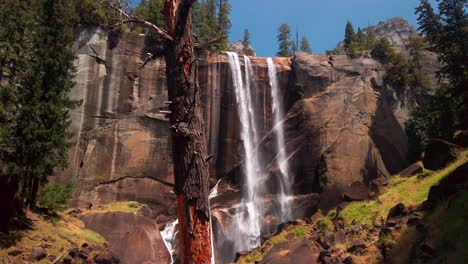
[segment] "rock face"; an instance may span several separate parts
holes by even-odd
[[[69,151],[69,165],[67,169],[57,172],[56,181],[63,182],[72,179],[76,181],[76,190],[74,196],[74,204],[84,206],[89,202],[94,205],[120,200],[137,200],[153,205],[161,210],[170,210],[173,200],[170,184],[172,180],[172,164],[170,159],[169,134],[166,121],[156,112],[166,99],[165,70],[164,64],[159,61],[146,65],[144,69],[139,69],[144,59],[145,36],[131,34],[124,34],[115,37],[98,28],[92,28],[82,32],[75,44],[77,56],[75,63],[77,68],[76,79],[77,84],[70,94],[73,99],[82,101],[81,105],[72,112],[72,128],[74,145]]]
[[[125,264],[142,263],[146,261],[153,263],[171,263],[171,258],[162,239],[155,220],[131,213],[117,212],[110,212],[82,216],[86,228],[90,229],[102,235],[108,241],[110,248],[116,255],[120,259],[120,263]]]
[[[82,105],[72,112],[72,130],[74,134],[74,145],[69,154],[69,167],[55,174],[56,182],[76,181],[73,203],[78,206],[94,205],[122,200],[134,200],[148,204],[160,224],[174,218],[173,171],[170,135],[164,110],[167,94],[164,61],[156,60],[141,68],[146,55],[146,40],[144,35],[125,33],[116,36],[98,28],[92,28],[82,32],[76,44],[77,84],[70,95],[73,99],[82,100]],[[286,112],[284,120],[287,153],[293,178],[293,194],[295,218],[311,216],[318,207],[328,208],[339,204],[343,193],[350,188],[351,183],[358,182],[367,190],[375,178],[381,182],[404,168],[407,148],[403,125],[408,116],[411,101],[418,101],[405,92],[401,93],[383,83],[384,68],[379,62],[369,58],[350,59],[341,55],[334,56],[332,62],[325,56],[300,53],[292,60],[288,58],[274,58]],[[225,187],[212,202],[214,221],[223,236],[229,219],[230,206],[239,201],[242,184],[243,147],[233,82],[226,54],[201,52],[199,56],[199,81],[204,113],[212,186],[222,177],[226,180]],[[272,129],[273,123],[270,82],[265,58],[251,57],[253,72],[255,112],[259,123],[259,136],[262,140],[258,150],[262,152],[262,162],[270,176],[278,172]],[[261,198],[268,213],[277,210],[275,181],[267,182],[270,193]],[[296,82],[304,85],[304,99],[295,102],[291,100]],[[406,38],[413,30],[402,30],[397,22],[387,30],[399,32],[397,42]],[[267,214],[265,226],[274,230],[277,220]],[[384,188],[385,184],[378,183],[378,187]],[[243,60],[241,55],[241,67],[243,72]]]
[[[75,146],[70,151],[69,168],[56,174],[57,181],[77,180],[74,204],[85,205],[89,201],[95,205],[120,200],[135,200],[149,204],[156,210],[155,215],[174,215],[174,197],[172,193],[172,168],[169,130],[164,114],[159,112],[167,99],[164,62],[157,60],[140,69],[145,57],[145,36],[126,33],[119,36],[111,36],[102,30],[94,28],[83,31],[76,45],[77,55],[77,85],[70,95],[75,99],[83,101],[82,105],[72,113],[72,129],[75,134]],[[281,58],[275,59],[280,85],[285,94],[284,98],[289,98],[288,84],[299,82],[304,85],[304,99],[297,102],[286,112],[285,124],[288,153],[294,176],[294,194],[306,194],[323,190],[322,201],[324,206],[336,204],[339,196],[352,182],[359,181],[368,185],[372,179],[400,171],[406,155],[406,139],[395,110],[382,82],[383,68],[379,62],[368,58],[350,59],[345,56],[334,56],[333,62],[324,56],[299,53],[291,64],[289,59]],[[203,99],[207,139],[213,180],[226,175],[234,182],[239,180],[242,148],[239,121],[228,61],[225,54],[200,54],[204,59],[199,66],[199,80]],[[270,171],[274,173],[275,163],[270,130],[273,125],[271,109],[271,98],[266,59],[253,57],[257,113],[261,126],[260,137],[264,138],[262,145]]]
[[[304,238],[305,239],[298,240],[291,242],[284,242],[276,245],[268,252],[260,263],[261,264],[311,264],[318,263],[318,261],[320,254],[323,249],[317,242],[309,240]]]
[[[291,165],[295,171],[295,190],[302,192],[313,190],[319,191],[320,181],[324,182],[321,202],[324,207],[336,205],[340,196],[352,182],[358,181],[368,185],[373,178],[386,177],[401,170],[405,163],[407,144],[405,135],[393,112],[381,95],[383,69],[381,64],[374,60],[366,58],[350,59],[345,56],[334,56],[334,61],[329,61],[326,56],[298,53],[293,61],[292,66],[296,82],[303,83],[305,98],[297,102],[288,113],[285,122],[287,129],[287,142]]]
[[[462,150],[462,148],[456,145],[446,141],[435,139],[431,139],[427,144],[427,148],[424,155],[423,163],[425,167],[431,170],[437,170],[443,167],[449,163],[453,161],[458,157]]]
[[[415,36],[419,35],[418,30],[414,27],[405,19],[401,17],[395,17],[383,22],[379,22],[377,25],[366,28],[364,31],[367,34],[372,34],[379,37],[388,39],[392,45],[399,49],[405,49],[405,45],[406,45],[409,38]]]

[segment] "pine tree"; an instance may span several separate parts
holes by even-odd
[[[311,50],[310,44],[308,40],[304,35],[301,40],[300,49],[300,51],[308,53],[312,53],[312,48]]]
[[[244,51],[245,54],[249,56],[253,56],[255,53],[251,46],[250,37],[250,33],[248,29],[244,29],[244,31],[242,43]]]
[[[162,27],[164,25],[163,8],[163,4],[162,0],[141,0],[141,1],[137,7],[135,8],[135,12],[137,16],[158,26],[158,27]]]
[[[34,35],[34,18],[36,17],[33,11],[33,1],[1,0],[0,17],[0,22],[2,26],[0,28],[0,199],[2,202],[0,209],[0,232],[7,232],[11,218],[19,211],[17,207],[18,203],[14,200],[16,199],[21,178],[19,171],[21,167],[18,165],[18,161],[15,156],[16,138],[15,127],[16,129],[18,110],[18,90],[25,85],[25,76],[30,73],[30,60],[33,56],[33,52],[32,43]]]
[[[294,46],[295,45],[293,41],[291,41],[291,30],[290,26],[286,24],[283,24],[279,26],[277,38],[279,43],[279,49],[277,53],[278,56],[284,57],[288,57],[293,56]]]
[[[71,89],[74,85],[74,74],[73,61],[75,56],[72,47],[74,39],[73,27],[75,22],[73,3],[68,1],[54,0],[39,1],[39,17],[36,30],[38,33],[34,41],[35,58],[32,62],[32,69],[26,80],[26,85],[19,90],[19,101],[20,109],[17,121],[16,136],[17,159],[21,162],[21,174],[27,180],[23,181],[22,194],[26,202],[25,205],[34,207],[39,186],[46,183],[48,178],[57,167],[63,167],[67,165],[67,150],[70,145],[69,140],[71,135],[68,129],[70,122],[69,110],[75,106],[75,102],[71,101],[68,96]]]
[[[363,32],[359,26],[358,29],[356,36],[356,41],[360,44],[364,44],[365,42],[365,36]]]
[[[468,19],[466,12],[467,0],[445,0],[439,1],[437,14],[428,0],[421,0],[420,5],[415,9],[418,16],[419,29],[429,42],[433,50],[437,53],[442,66],[438,73],[439,77],[449,81],[440,84],[430,103],[414,109],[408,121],[405,125],[407,134],[409,138],[409,152],[413,160],[420,158],[420,154],[424,151],[426,140],[430,138],[439,138],[451,140],[455,131],[468,129],[468,116],[466,115],[468,102],[468,93],[466,87],[468,87],[468,46],[466,42]]]
[[[346,25],[345,32],[345,36],[344,40],[345,46],[344,44],[345,49],[348,49],[352,43],[356,41],[356,37],[355,33],[354,28],[350,21],[348,21]]]
[[[204,41],[209,41],[228,34],[231,27],[231,23],[229,17],[231,6],[227,0],[202,0],[196,2],[192,14],[193,20],[194,32],[198,38]],[[228,50],[228,39],[225,39],[212,46],[211,50]]]
[[[244,48],[249,47],[251,45],[250,40],[250,33],[248,29],[244,29],[242,44],[243,44]]]

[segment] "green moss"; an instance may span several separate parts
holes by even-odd
[[[107,204],[95,210],[92,210],[91,213],[98,213],[107,212],[118,211],[123,212],[136,213],[142,208],[146,206],[146,205],[139,203],[135,201],[127,201],[123,202],[119,202]]]
[[[308,236],[307,235],[307,226],[292,226],[287,228],[281,232],[277,235],[272,237],[266,241],[262,246],[254,251],[248,255],[241,258],[237,263],[253,263],[260,262],[268,251],[273,247],[278,244],[289,241],[290,240],[294,240]]]
[[[397,176],[392,177],[389,181],[388,187],[388,191],[380,196],[375,200],[355,202],[347,206],[339,215],[344,219],[346,224],[349,226],[354,218],[359,224],[364,224],[371,225],[375,219],[385,218],[392,207],[401,202],[406,206],[414,206],[423,202],[427,197],[430,187],[436,184],[442,179],[449,175],[459,166],[468,161],[468,152],[464,152],[457,160],[440,171],[432,172],[426,170],[416,177],[404,178]]]
[[[377,242],[377,246],[382,247],[386,247],[395,244],[394,238],[393,238],[391,234],[384,234],[380,236],[378,241]]]
[[[331,220],[326,217],[318,220],[316,224],[320,231],[321,230],[322,232],[327,231],[333,231],[334,229],[333,222],[332,224]]]

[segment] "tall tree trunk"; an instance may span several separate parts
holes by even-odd
[[[15,196],[18,190],[18,181],[17,177],[0,176],[0,201],[3,203],[0,207],[0,233],[7,233],[9,229],[9,225],[11,220],[16,214],[15,201]]]
[[[172,137],[175,183],[175,192],[177,196],[177,213],[179,221],[179,244],[181,263],[211,263],[211,235],[208,198],[209,192],[209,172],[206,160],[207,156],[202,113],[200,102],[200,94],[197,76],[196,61],[192,39],[192,25],[191,10],[195,0],[165,0],[165,23],[167,32],[173,37],[174,41],[166,41],[165,53],[167,81],[170,101],[172,101],[171,107],[170,126]]]
[[[34,178],[32,184],[32,186],[30,196],[30,209],[32,210],[36,209],[37,193],[38,195],[39,185],[39,180],[38,178]]]

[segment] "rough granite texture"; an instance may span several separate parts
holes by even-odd
[[[158,224],[164,224],[175,216],[175,198],[172,191],[173,177],[170,136],[167,119],[159,110],[164,109],[167,96],[164,60],[155,60],[140,68],[146,58],[145,36],[131,33],[112,36],[98,28],[91,28],[82,32],[75,45],[77,57],[75,64],[77,68],[76,85],[70,95],[74,99],[83,101],[72,113],[72,128],[74,145],[69,151],[69,167],[54,174],[56,182],[76,181],[76,186],[72,204],[77,206],[96,205],[123,200],[134,200],[148,204],[152,208]],[[298,53],[295,58],[274,58],[285,105],[286,105],[284,122],[287,154],[293,178],[295,217],[313,214],[317,207],[327,208],[339,204],[343,193],[356,181],[370,187],[373,179],[385,177],[398,172],[405,167],[407,142],[403,127],[409,112],[414,106],[428,100],[428,91],[401,91],[383,84],[384,68],[378,61],[366,57],[353,59],[338,54],[330,61],[327,56]],[[229,236],[225,230],[229,223],[229,207],[241,200],[238,188],[242,188],[241,171],[243,152],[237,106],[227,54],[202,52],[199,56],[199,77],[207,138],[212,186],[221,178],[225,178],[224,186],[212,202],[215,225],[222,236]],[[271,95],[266,58],[251,57],[254,75],[253,98],[262,142],[259,147],[265,169],[270,175],[265,186],[268,192],[261,198],[265,205],[265,233],[274,230],[278,220],[274,217],[277,184],[271,175],[279,174],[272,132],[273,123]],[[397,45],[416,32],[397,18],[370,28],[383,36],[387,34]],[[289,90],[296,82],[304,85],[304,99],[290,103]],[[433,53],[427,52],[425,67],[433,72],[438,68]],[[229,182],[233,188],[227,188]]]

